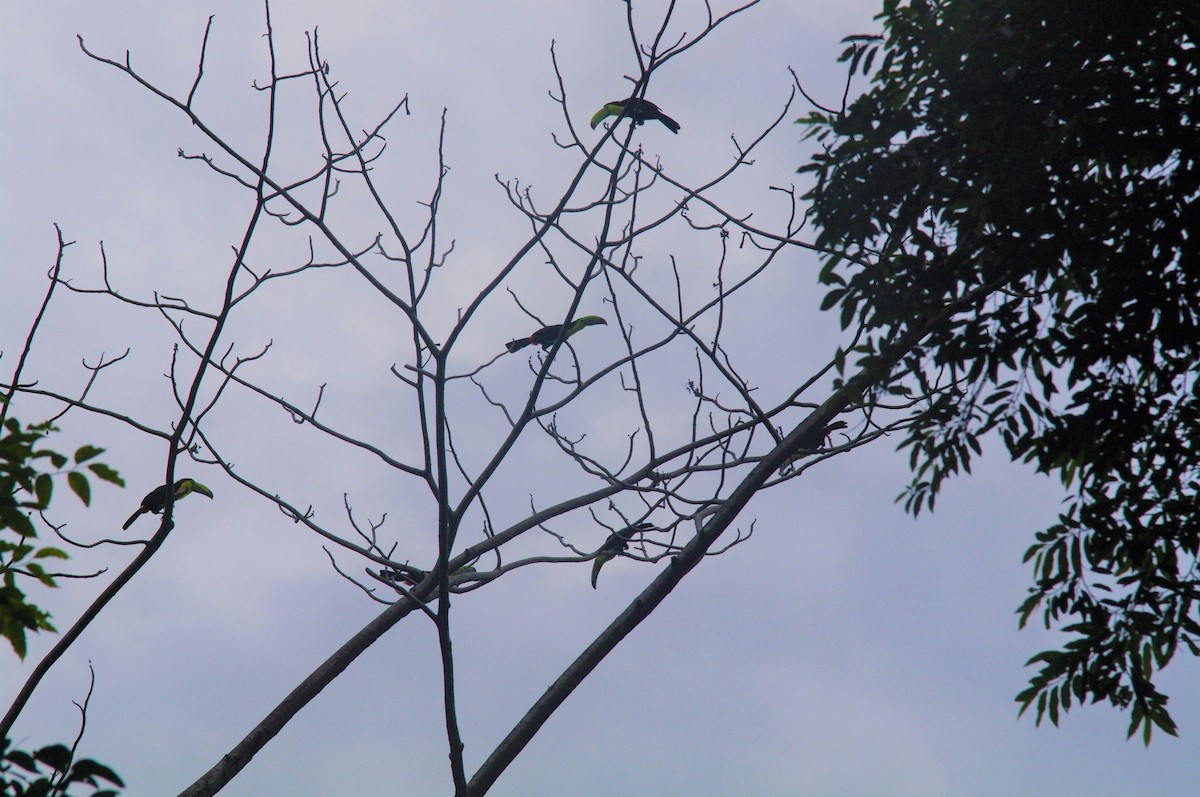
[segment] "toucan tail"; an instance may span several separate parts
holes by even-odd
[[[139,509],[132,514],[124,524],[122,528],[124,530],[128,530],[133,523],[147,510],[139,506]]]
[[[681,126],[678,122],[666,115],[660,112],[658,115],[658,119],[674,134],[678,134]]]
[[[522,339],[514,340],[506,344],[507,350],[509,352],[515,352],[531,343],[530,339]]]

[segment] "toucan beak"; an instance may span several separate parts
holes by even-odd
[[[595,129],[601,121],[612,114],[611,108],[607,105],[596,112],[590,122],[591,129]]]
[[[211,490],[202,484],[197,483],[192,486],[192,491],[205,496],[211,499],[213,498],[213,494]]]

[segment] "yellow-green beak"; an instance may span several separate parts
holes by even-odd
[[[592,129],[595,129],[601,121],[609,116],[620,114],[620,109],[611,104],[607,104],[597,111],[591,119],[590,125]]]

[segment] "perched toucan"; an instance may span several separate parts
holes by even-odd
[[[514,352],[530,344],[540,345],[545,350],[549,350],[558,338],[562,327],[561,323],[542,328],[529,337],[515,340],[506,344],[508,352]],[[593,325],[607,325],[606,320],[598,316],[583,316],[571,323],[564,336],[564,341],[585,327]]]
[[[406,586],[410,587],[414,587],[428,575],[428,571],[421,570],[417,568],[409,566],[409,571],[400,571],[396,570],[382,571],[383,576],[392,580],[400,582]],[[467,564],[457,569],[450,574],[451,577],[473,573],[477,572],[473,565]]]
[[[786,460],[781,470],[785,470],[788,466],[805,457],[815,453],[827,443],[833,432],[847,427],[847,423],[843,421],[837,421],[822,428],[817,427],[809,431],[800,441],[800,446],[795,453]]]
[[[597,589],[597,580],[601,567],[620,553],[626,550],[632,538],[639,533],[655,530],[655,526],[650,523],[641,523],[616,531],[611,534],[593,556],[594,562],[591,573],[591,584],[593,589]]]
[[[631,119],[636,126],[651,120],[657,120],[661,122],[673,133],[677,134],[680,128],[680,124],[665,114],[653,103],[647,100],[634,97],[626,99],[609,102],[600,109],[591,119],[591,126],[594,130],[600,122],[608,116],[625,117]]]
[[[122,526],[126,530],[143,514],[149,512],[160,515],[166,508],[168,493],[165,485],[161,485],[149,493],[143,498],[139,507]],[[211,499],[213,495],[210,489],[190,478],[182,478],[173,484],[174,497],[177,502],[192,493],[198,493]]]

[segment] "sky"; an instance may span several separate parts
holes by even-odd
[[[1193,793],[1200,700],[1193,662],[1182,657],[1160,677],[1183,738],[1125,741],[1127,717],[1104,705],[1073,709],[1057,728],[1016,715],[1029,657],[1061,640],[1037,624],[1018,632],[1015,614],[1031,578],[1021,558],[1036,531],[1054,522],[1064,494],[1057,483],[1008,462],[994,440],[970,475],[948,485],[933,512],[913,519],[894,501],[909,476],[895,436],[828,460],[753,500],[737,524],[751,539],[701,564],[583,683],[495,785],[492,795],[1093,795]],[[64,274],[82,289],[101,284],[101,241],[114,287],[131,299],[183,295],[195,308],[215,305],[252,206],[247,192],[181,152],[220,155],[178,111],[78,49],[77,33],[95,54],[130,62],[148,80],[181,97],[191,88],[208,15],[215,15],[195,107],[211,127],[257,158],[265,120],[263,12],[259,3],[0,2],[0,352],[6,382],[46,286],[58,225],[69,242]],[[91,666],[97,675],[80,752],[115,767],[132,797],[177,793],[206,771],[307,674],[381,609],[332,568],[324,541],[212,467],[180,464],[216,494],[183,502],[167,543],[45,678],[13,731],[22,748],[74,738]],[[406,230],[418,230],[436,178],[439,124],[444,111],[447,178],[439,210],[439,251],[455,242],[425,309],[437,336],[525,238],[529,223],[508,203],[502,182],[529,188],[541,208],[555,200],[576,164],[558,105],[552,41],[575,127],[589,144],[591,112],[624,92],[634,68],[621,1],[477,4],[283,1],[271,5],[280,72],[306,67],[306,32],[313,29],[358,128],[368,128],[407,95],[374,172]],[[311,704],[223,791],[228,795],[450,794],[435,629],[416,615],[389,632]],[[832,106],[842,96],[841,37],[875,30],[874,0],[766,2],[730,22],[656,75],[650,96],[683,125],[678,137],[651,123],[634,140],[686,185],[716,173],[785,108],[794,69],[811,95]],[[408,459],[417,453],[406,394],[388,369],[407,352],[404,318],[344,268],[277,281],[245,302],[222,339],[241,357],[272,346],[247,372],[298,405],[310,407],[323,383],[322,418]],[[473,771],[540,693],[664,566],[616,559],[590,589],[588,562],[524,568],[455,601],[455,651],[468,771]],[[332,442],[243,391],[231,390],[205,422],[221,452],[245,474],[345,535],[344,493],[361,520],[387,518],[383,531],[415,565],[431,561],[429,495],[371,457]],[[166,378],[175,333],[157,312],[103,296],[60,293],[51,305],[23,378],[75,396],[100,355],[131,354],[99,377],[89,400],[163,428],[176,410]],[[842,339],[834,316],[819,313],[818,259],[789,251],[728,307],[726,338],[732,357],[765,395],[778,396],[820,366]],[[109,539],[164,470],[163,444],[110,419],[72,410],[54,447],[101,444],[130,487],[97,486],[88,510],[63,493],[53,509],[73,540]],[[497,528],[591,485],[542,439],[530,438],[496,476],[491,500]],[[716,192],[721,202],[767,226],[785,218],[779,187],[795,186],[809,146],[796,126],[784,123],[754,152],[754,162]],[[689,302],[710,290],[719,238],[675,224],[640,248],[646,283],[662,288],[671,256],[684,271]],[[31,594],[64,630],[133,554],[128,547],[73,551],[74,571],[107,573]],[[637,418],[612,380],[561,421],[604,456],[618,456]],[[686,429],[693,358],[685,345],[648,361],[649,403],[665,439]],[[451,362],[460,373],[484,363],[533,323],[501,292],[484,304]],[[281,99],[277,165],[293,177],[320,161],[310,88],[294,80]],[[502,436],[504,420],[463,380],[452,402],[463,453],[474,464]],[[249,256],[261,270],[304,262],[311,230],[266,223]],[[542,256],[533,255],[511,284],[522,304],[546,319],[564,310]],[[348,181],[329,218],[350,240],[367,242],[383,227]],[[532,380],[523,354],[497,360],[481,377],[495,398],[517,402]],[[0,701],[5,704],[56,637],[39,635],[24,662],[0,655]],[[586,368],[618,337],[611,327],[585,330],[575,341]],[[579,516],[553,527],[581,547],[594,550],[605,532]],[[11,412],[27,422],[56,413],[54,403],[20,396]],[[746,273],[755,255],[729,240],[729,276]],[[698,31],[700,4],[682,0],[680,30]],[[360,575],[364,562],[337,550],[338,567]],[[663,3],[634,5],[645,27]],[[589,296],[582,312],[611,311]]]

